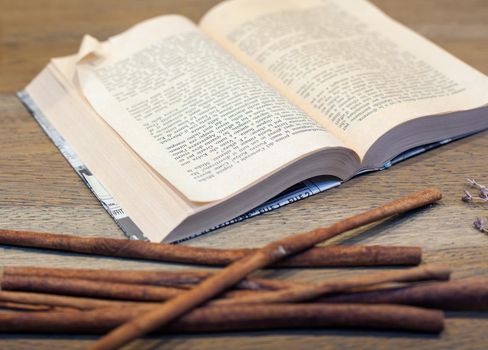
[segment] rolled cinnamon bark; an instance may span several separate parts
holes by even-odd
[[[5,309],[17,310],[26,311],[50,311],[55,309],[56,308],[46,305],[41,305],[25,303],[21,303],[6,301],[0,301],[0,308]]]
[[[163,301],[174,297],[181,294],[184,290],[173,288],[157,286],[146,286],[130,284],[94,281],[79,279],[67,279],[55,277],[44,277],[21,275],[11,275],[7,274],[2,277],[1,282],[1,289],[8,291],[22,291],[37,292],[67,295],[74,295],[99,298],[106,298],[126,300]]]
[[[0,303],[7,308],[12,308],[10,304],[8,305],[5,303],[11,303],[15,306],[16,305],[25,310],[29,309],[33,310],[32,306],[38,306],[37,310],[43,310],[47,311],[62,308],[76,310],[87,310],[111,307],[117,307],[121,308],[145,305],[158,305],[156,304],[129,301],[111,300],[70,296],[30,292],[8,291],[0,291]]]
[[[143,301],[164,301],[183,294],[187,290],[168,287],[97,281],[73,278],[64,278],[45,276],[19,275],[4,274],[0,281],[0,286],[2,290],[9,291],[18,291],[35,292],[88,297],[95,298],[105,298],[122,300]],[[229,298],[247,297],[260,292],[258,291],[236,290],[232,290],[223,294],[222,297]]]
[[[210,271],[175,271],[155,270],[151,271],[137,270],[123,270],[89,269],[53,268],[44,267],[22,266],[5,266],[3,270],[4,275],[19,276],[19,275],[45,277],[72,278],[108,282],[145,285],[167,286],[174,287],[186,287],[198,283],[211,276],[214,272]],[[299,285],[300,283],[281,280],[277,280],[257,278],[249,278],[240,282],[236,287],[241,289],[258,290],[277,290]]]
[[[130,240],[98,237],[82,237],[70,235],[0,229],[0,244],[84,253],[92,255],[99,255],[182,263],[220,266],[227,265],[242,258],[247,255],[256,251],[256,249],[221,249],[205,248]],[[421,260],[421,249],[417,247],[360,246],[329,246],[327,247],[316,247],[290,257],[283,261],[276,264],[276,266],[296,267],[327,266],[367,266],[390,265],[418,265]]]
[[[397,288],[382,289],[373,291],[340,294],[332,296],[323,297],[317,300],[317,302],[332,303],[353,303],[376,304],[395,304],[412,305],[445,310],[470,311],[484,311],[488,310],[488,278],[471,278],[444,282],[440,282]]]
[[[159,332],[210,332],[249,331],[279,329],[328,328],[358,328],[438,333],[444,329],[443,312],[412,307],[384,305],[373,305],[293,304],[275,304],[267,305],[217,307],[205,307],[194,310],[171,324],[155,330]],[[0,332],[9,333],[102,334],[133,318],[144,311],[148,311],[148,306],[128,308],[109,308],[90,311],[68,312],[50,312],[0,313]]]

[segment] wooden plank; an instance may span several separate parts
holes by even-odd
[[[121,31],[145,18],[167,13],[180,13],[197,21],[217,0],[159,1],[155,0],[133,1],[126,0],[84,1],[39,0],[35,2],[0,0],[0,144],[0,227],[123,237],[117,227],[15,97],[14,92],[26,85],[51,57],[75,52],[84,33],[89,33],[102,39]],[[415,157],[386,171],[359,177],[335,189],[281,209],[209,234],[185,243],[198,246],[225,247],[260,246],[272,240],[297,232],[327,225],[341,218],[425,186],[437,185],[444,191],[444,198],[441,204],[377,225],[360,236],[361,231],[352,232],[335,240],[342,243],[422,245],[427,262],[446,263],[456,268],[455,277],[487,274],[488,268],[488,237],[470,228],[473,217],[487,214],[487,207],[466,205],[459,200],[467,175],[488,183],[488,131]],[[225,335],[178,335],[143,340],[133,344],[134,348],[183,349],[197,348],[274,349],[288,348],[313,349],[357,348],[366,349],[445,349],[449,348],[488,349],[488,338],[484,335],[488,322],[485,315],[467,313],[448,318],[446,331],[440,336],[423,336],[401,333],[331,330],[315,331],[240,333]],[[485,0],[469,0],[461,2],[452,0],[410,1],[375,0],[376,4],[396,19],[424,35],[483,72],[488,74],[488,7]],[[0,264],[79,267],[136,268],[182,268],[186,266],[45,252],[41,250],[0,247]],[[2,335],[0,341],[1,349],[45,349],[86,348],[96,337]],[[264,270],[259,275],[307,281],[366,272],[371,269]]]

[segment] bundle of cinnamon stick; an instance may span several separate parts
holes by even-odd
[[[365,275],[327,280],[313,284],[249,277],[252,272],[265,267],[350,266],[383,266],[418,265],[421,261],[421,249],[416,247],[358,246],[314,247],[320,243],[347,231],[436,202],[442,197],[439,190],[430,188],[341,221],[331,226],[296,235],[271,243],[260,249],[221,250],[104,238],[86,238],[47,233],[0,230],[0,244],[33,247],[109,256],[210,265],[227,265],[218,271],[125,271],[5,266],[1,277],[0,307],[18,312],[0,312],[0,332],[73,333],[107,333],[92,349],[115,349],[135,338],[151,332],[212,332],[294,328],[353,327],[428,332],[441,332],[444,326],[443,310],[488,310],[488,279],[470,279],[449,281],[451,271],[447,267],[423,265],[407,269],[378,272]]]

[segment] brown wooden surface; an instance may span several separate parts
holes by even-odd
[[[83,34],[87,32],[103,40],[144,19],[166,13],[179,13],[196,20],[218,0],[80,1],[53,0],[21,1],[0,0],[0,227],[121,237],[121,232],[16,98],[14,92],[24,87],[47,62],[49,58],[75,52]],[[336,240],[346,243],[420,245],[425,249],[425,262],[447,263],[455,269],[454,278],[475,275],[486,275],[488,271],[488,237],[470,228],[473,217],[488,214],[488,206],[469,206],[460,201],[465,176],[472,176],[488,184],[488,131],[428,152],[385,171],[356,178],[341,187],[294,204],[279,210],[212,233],[186,243],[192,245],[222,247],[259,246],[274,239],[322,225],[425,186],[438,185],[446,195],[441,204],[379,225],[362,234],[353,232]],[[170,336],[140,340],[127,347],[133,349],[222,349],[318,349],[350,348],[367,349],[488,349],[487,314],[464,313],[449,315],[446,331],[441,336],[335,330],[243,333],[216,335]],[[419,32],[486,74],[488,70],[488,2],[484,0],[457,1],[453,0],[374,0],[376,4],[393,17]],[[169,265],[48,252],[32,249],[0,247],[0,264],[79,267],[141,268],[183,268],[178,265]],[[21,349],[33,347],[46,349],[86,348],[96,337],[82,336],[0,335],[0,348],[5,349]],[[366,272],[366,269],[267,270],[263,275],[300,280],[313,280],[341,275]]]

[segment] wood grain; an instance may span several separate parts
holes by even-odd
[[[75,52],[84,32],[104,39],[146,18],[167,13],[180,13],[196,21],[218,0],[143,0],[71,1],[55,0],[20,1],[0,0],[0,227],[119,237],[123,235],[16,98],[14,92],[26,85],[51,57]],[[260,246],[275,239],[328,224],[414,190],[433,185],[439,186],[444,192],[442,203],[393,220],[387,220],[359,235],[364,230],[352,232],[335,240],[342,243],[421,245],[424,249],[426,262],[446,263],[455,269],[454,278],[488,274],[488,237],[470,228],[474,216],[488,215],[488,206],[467,205],[459,200],[465,177],[470,176],[488,184],[488,131],[431,151],[395,166],[389,170],[356,178],[338,188],[253,219],[211,233],[185,243],[197,246],[224,247],[245,247]],[[487,349],[486,329],[488,325],[487,315],[472,313],[450,314],[445,332],[439,336],[337,330],[242,333],[219,335],[177,335],[139,340],[129,347],[135,349],[217,349],[224,348],[245,349],[337,349],[341,348],[376,349]],[[422,34],[484,73],[488,74],[488,3],[484,0],[468,0],[461,2],[453,0],[374,0],[376,4],[391,16]],[[168,268],[181,269],[189,266],[134,261],[49,252],[33,249],[0,247],[0,264],[131,269]],[[0,342],[1,349],[71,349],[86,348],[96,338],[83,336],[32,336],[1,335]],[[308,281],[362,273],[372,269],[334,269],[282,270],[260,272],[262,276]]]

